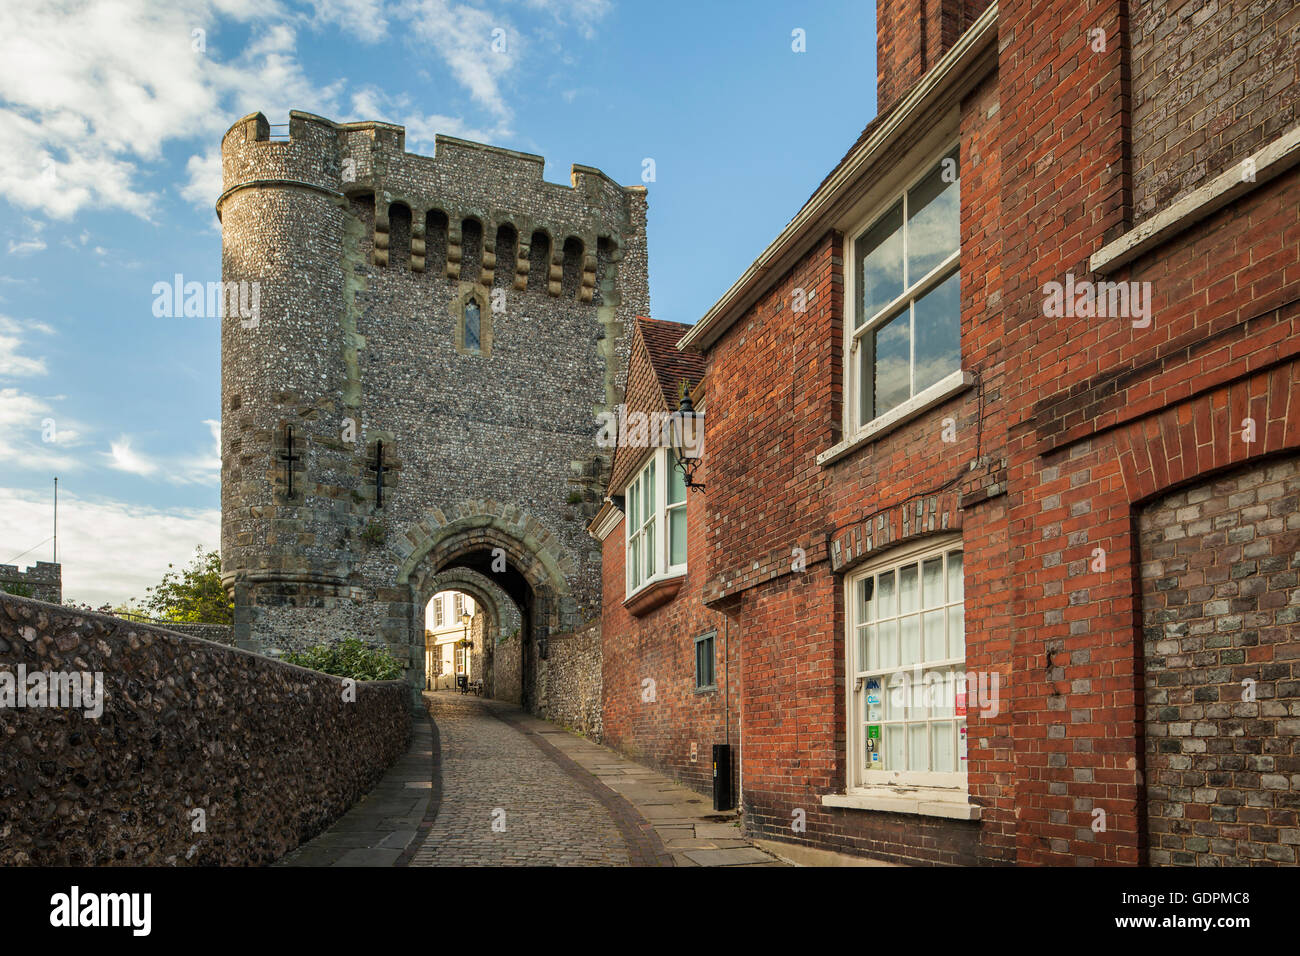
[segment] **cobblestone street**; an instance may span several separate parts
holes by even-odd
[[[493,715],[490,703],[474,697],[448,693],[427,694],[440,739],[442,792],[436,818],[409,865],[418,866],[536,865],[543,866],[596,865],[628,865],[632,862],[627,844],[612,814],[593,794],[514,727]]]
[[[409,752],[389,769],[383,780],[330,828],[286,856],[278,866],[777,866],[785,865],[740,836],[735,813],[714,814],[707,798],[609,750],[506,703],[448,692],[425,693],[431,719],[417,721]]]

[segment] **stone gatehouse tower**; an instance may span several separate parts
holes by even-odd
[[[517,637],[495,647],[495,657],[518,654],[524,706],[535,705],[533,678],[551,633],[570,629],[600,606],[600,553],[583,529],[598,507],[610,463],[595,443],[596,415],[621,401],[630,319],[648,311],[645,187],[622,187],[594,168],[573,166],[570,187],[544,181],[542,157],[438,136],[433,158],[405,152],[404,127],[377,122],[337,123],[295,110],[285,136],[276,136],[260,112],[236,121],[223,138],[224,190],[217,204],[223,232],[223,279],[229,296],[244,282],[243,314],[229,307],[222,328],[222,579],[235,598],[236,643],[260,651],[293,648],[354,635],[387,646],[406,663],[412,685],[423,687],[424,607],[449,579],[490,607],[504,595],[518,607],[522,621]],[[488,622],[497,642],[511,637]]]

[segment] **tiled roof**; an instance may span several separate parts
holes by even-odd
[[[692,327],[686,324],[637,316],[637,322],[654,371],[661,388],[668,410],[675,410],[679,403],[679,382],[684,379],[692,390],[704,376],[706,366],[705,356],[697,353],[684,352],[676,348],[676,342]]]

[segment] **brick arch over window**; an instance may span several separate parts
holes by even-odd
[[[1294,387],[1300,368],[1289,362],[1207,390],[1156,412],[1130,409],[1132,415],[1146,415],[1059,447],[1034,460],[1023,497],[1010,514],[1031,529],[1012,559],[1020,583],[1012,616],[1013,711],[1029,717],[1012,725],[1012,740],[1018,774],[1013,812],[1017,820],[1017,861],[1024,866],[1070,863],[1088,842],[1098,863],[1140,864],[1147,861],[1142,618],[1138,525],[1143,506],[1182,487],[1198,485],[1246,465],[1300,450],[1300,400]],[[1057,824],[1047,822],[1058,804],[1052,788],[1078,781],[1077,772],[1100,784],[1097,797],[1078,802]],[[1044,757],[1039,713],[1048,701],[1047,723],[1064,722],[1073,728],[1051,760]],[[1105,838],[1091,836],[1095,809],[1106,812]],[[1067,593],[1068,611],[1045,595]],[[1254,422],[1253,442],[1243,440],[1246,418]],[[1071,840],[1060,836],[1063,826],[1076,836]]]
[[[962,511],[958,492],[954,489],[937,494],[920,496],[895,507],[879,512],[830,535],[829,547],[832,568],[836,573],[847,570],[890,548],[929,536],[961,531],[962,525]]]
[[[1300,397],[1293,397],[1292,366],[1283,365],[1232,384],[1217,388],[1199,398],[1167,408],[1138,427],[1122,428],[1115,433],[1115,445],[1130,500],[1136,503],[1213,471],[1236,465],[1257,457],[1300,447]],[[1248,428],[1253,431],[1254,441],[1245,441]]]

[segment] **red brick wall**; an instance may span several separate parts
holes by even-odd
[[[1014,748],[1018,862],[1025,863],[1137,863],[1146,859],[1143,681],[1135,517],[1144,500],[1256,456],[1297,448],[1300,431],[1288,402],[1296,390],[1296,299],[1300,292],[1300,173],[1289,173],[1148,253],[1113,277],[1089,274],[1087,258],[1133,219],[1123,118],[1128,102],[1121,42],[1098,54],[1088,50],[1087,29],[1102,26],[1112,38],[1122,31],[1124,4],[1096,3],[1080,19],[1077,4],[1009,2],[1001,10],[1002,163],[1003,305],[1014,368],[1008,378],[1007,403],[1012,412],[1008,471],[1013,598]],[[1150,281],[1153,305],[1151,326],[1136,329],[1129,318],[1046,318],[1042,286],[1068,273],[1080,279]],[[1250,414],[1260,423],[1258,441],[1240,441],[1240,422]],[[1093,809],[1106,810],[1106,830],[1093,831]]]
[[[878,85],[877,90],[877,113],[882,114],[907,92],[947,52],[966,29],[990,4],[991,0],[878,0],[876,7]]]
[[[710,348],[707,533],[692,535],[691,588],[729,617],[741,721],[742,793],[752,834],[918,863],[1131,864],[1148,860],[1147,756],[1137,519],[1146,503],[1256,460],[1300,450],[1300,285],[1300,169],[1283,174],[1107,277],[1088,272],[1089,257],[1134,221],[1125,2],[1103,0],[1084,9],[1063,0],[1006,0],[1000,6],[1000,70],[962,103],[962,352],[973,387],[825,469],[814,458],[841,438],[843,290],[840,235],[828,233]],[[979,823],[821,807],[820,796],[845,787],[843,576],[830,567],[858,553],[866,520],[897,518],[920,497],[926,511],[962,533],[966,579],[967,668],[1000,674],[1003,698],[996,718],[969,714],[968,786],[983,810]],[[1129,317],[1057,317],[1044,314],[1044,286],[1066,278],[1151,283],[1151,323],[1135,327]],[[621,535],[606,543],[606,606],[623,591]],[[882,3],[881,48],[895,42],[903,7]],[[1110,37],[1105,52],[1089,47],[1093,27]],[[807,312],[791,311],[796,288],[809,298]],[[793,548],[806,551],[806,571],[791,568]],[[941,441],[944,419],[952,419],[957,441]],[[790,829],[797,809],[806,812],[806,832]],[[1241,435],[1247,417],[1257,425],[1252,442]]]
[[[607,535],[602,546],[603,710],[604,742],[640,761],[660,769],[701,792],[712,792],[712,744],[727,742],[729,702],[731,743],[739,742],[739,676],[733,641],[731,665],[726,659],[727,631],[723,615],[702,605],[700,596],[709,562],[704,535],[706,498],[700,490],[688,490],[688,572],[676,598],[638,618],[625,608],[625,527],[622,521]],[[646,349],[638,333],[631,352],[626,399],[629,410],[664,411],[666,405]],[[695,691],[695,638],[716,629],[715,648],[716,691]],[[626,482],[644,462],[647,449],[621,448],[616,459],[614,489]],[[646,679],[654,682],[654,701],[643,700]],[[708,483],[707,467],[701,467],[695,480]],[[698,756],[692,762],[689,748],[695,742]],[[726,680],[731,679],[729,698]]]
[[[994,484],[1003,467],[1005,415],[997,405],[1004,383],[1000,310],[987,300],[998,279],[999,154],[996,82],[991,79],[972,93],[962,108],[963,365],[978,376],[976,386],[827,468],[815,458],[841,438],[843,295],[842,236],[830,232],[718,341],[710,352],[710,406],[707,428],[710,581],[705,594],[735,620],[743,682],[742,787],[750,834],[912,863],[969,863],[1009,859],[1013,851],[1010,712],[984,720],[974,711],[969,719],[971,789],[986,807],[984,823],[823,807],[820,797],[845,791],[844,635],[843,576],[832,572],[826,545],[866,517],[896,513],[905,504],[946,502],[935,528],[964,531],[968,578],[983,583],[967,590],[968,667],[1009,673],[1005,504]],[[807,552],[807,570],[792,570],[792,549]],[[798,288],[810,299],[805,313],[791,308]],[[941,440],[946,418],[954,421],[956,442]],[[794,810],[802,810],[807,830],[793,831]],[[961,491],[971,499],[965,510],[955,508]],[[903,540],[900,519],[893,543]]]

